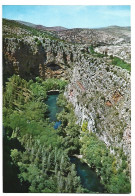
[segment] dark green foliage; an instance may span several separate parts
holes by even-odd
[[[109,70],[109,67],[106,67],[106,71],[109,72],[110,68]]]
[[[6,82],[6,91],[4,92],[3,103],[5,107],[12,108],[12,109],[19,108],[31,98],[31,96],[30,92],[28,88],[28,84],[25,80],[20,78],[19,76],[15,75],[13,75],[10,79],[9,77],[9,82]]]
[[[57,100],[57,104],[61,107],[65,108],[67,105],[67,101],[65,97],[64,98],[63,94],[59,94],[59,96]]]
[[[35,40],[36,43],[38,40],[38,38],[33,39]]]
[[[90,53],[93,54],[95,53],[93,45],[92,45],[88,48],[90,49]]]
[[[113,59],[113,55],[110,55],[110,59]]]
[[[15,148],[17,145],[19,149],[20,150],[22,151],[23,149],[18,140],[16,139],[14,139],[14,140],[8,137],[8,134],[5,133],[3,139],[3,192],[6,193],[21,193],[28,192],[29,183],[27,181],[23,183],[20,183],[20,182],[17,175],[19,174],[19,167],[14,164],[10,155],[10,149]],[[4,128],[4,132],[10,133],[10,130]]]
[[[37,46],[41,46],[42,44],[40,40],[37,41]]]
[[[64,97],[65,96],[60,95],[58,100],[58,104],[64,108],[62,112],[58,114],[58,121],[59,119],[62,123],[60,127],[58,129],[59,135],[63,137],[63,145],[65,148],[67,153],[71,156],[71,155],[79,153],[80,145],[79,137],[80,135],[80,131],[81,127],[76,124],[76,119],[74,115],[73,109],[71,105],[67,103],[67,102]]]
[[[35,82],[37,83],[34,83],[30,84],[30,88],[32,95],[35,99],[41,100],[45,100],[47,97],[47,91],[46,93],[44,86],[42,84]]]
[[[130,183],[129,178],[126,174],[127,167],[127,163],[124,161],[122,161],[122,164],[119,169],[115,156],[111,154],[110,153],[109,149],[107,149],[106,145],[95,136],[97,135],[92,134],[90,135],[84,135],[82,138],[82,145],[81,152],[84,156],[88,163],[91,167],[96,168],[97,172],[98,175],[101,176],[101,183],[104,184],[104,185],[109,193],[130,193],[131,191]]]
[[[76,176],[76,172],[75,169],[70,162],[67,152],[70,150],[66,150],[67,145],[73,145],[76,136],[78,135],[78,129],[77,125],[70,124],[67,128],[67,133],[70,133],[65,145],[62,145],[65,143],[64,138],[59,135],[59,131],[54,129],[52,124],[48,121],[46,114],[47,107],[43,101],[47,98],[47,90],[58,89],[63,90],[66,84],[66,81],[61,81],[54,79],[50,79],[43,82],[40,78],[36,77],[36,83],[31,80],[28,82],[15,75],[9,79],[4,90],[3,107],[3,119],[4,127],[8,136],[12,141],[16,140],[20,142],[23,148],[23,152],[18,145],[14,145],[11,150],[8,154],[9,159],[14,167],[18,169],[17,176],[18,174],[17,183],[19,183],[19,178],[22,185],[27,183],[27,191],[35,193],[39,193],[46,192],[50,193],[59,192],[77,192],[79,189],[79,192],[83,192],[80,182],[80,178]],[[9,165],[6,164],[9,173],[10,175],[12,167],[9,161]],[[7,190],[8,184],[4,181],[6,187],[5,188],[6,191],[12,192],[11,190]],[[3,175],[7,176],[7,172]],[[72,131],[69,131],[71,127]],[[74,139],[72,142],[72,136]],[[78,143],[74,145],[78,146]],[[5,161],[8,159],[4,159]],[[13,174],[11,174],[12,178]]]
[[[44,87],[46,91],[53,90],[60,90],[60,91],[64,90],[66,85],[67,85],[67,81],[65,80],[60,80],[53,78],[49,79],[47,79],[47,80],[42,82],[43,86]]]
[[[94,48],[92,44],[89,48],[91,54],[95,57],[97,57],[102,58],[106,56],[105,54],[98,53],[94,51]]]
[[[69,175],[72,181],[76,179],[76,175],[75,168],[72,169],[72,166],[67,155],[66,154],[63,150],[53,146],[42,145],[39,140],[33,140],[32,137],[26,136],[23,140],[21,139],[23,145],[25,145],[26,151],[22,153],[20,151],[21,155],[21,159],[17,162],[16,163],[19,167],[21,172],[19,176],[19,177],[22,181],[26,181],[26,180],[31,184],[29,188],[30,192],[70,192],[69,187],[67,188],[66,182],[67,182]],[[79,178],[76,187],[76,184],[70,184],[70,187],[72,192],[76,192],[76,188],[80,182]],[[18,157],[18,152],[14,154],[16,154],[17,155],[16,159],[13,157],[16,161]]]

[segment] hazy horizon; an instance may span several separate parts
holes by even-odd
[[[68,28],[64,26],[58,26],[60,25],[52,26],[44,26],[46,25],[32,23],[28,21],[16,20],[11,19],[7,18],[1,18],[3,19],[10,20],[18,22],[22,22],[31,24],[36,25],[40,25],[46,27],[61,27],[69,29],[81,28],[83,27],[78,27]],[[107,26],[95,27],[96,28],[93,27],[89,28],[85,27],[82,29],[91,29],[91,28],[95,29],[102,28],[113,27],[117,26],[115,27],[130,27],[132,26],[127,26],[113,25],[109,25],[111,26]]]

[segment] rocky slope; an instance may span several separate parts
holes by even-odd
[[[30,27],[27,29],[25,25],[21,25],[12,21],[3,21],[3,74],[5,79],[15,73],[20,75],[27,80],[39,76],[44,79],[49,77],[64,78],[70,80],[66,90],[65,95],[70,102],[74,105],[74,109],[78,119],[77,123],[82,125],[85,120],[88,124],[88,128],[89,132],[95,132],[98,137],[103,140],[113,154],[114,152],[120,161],[121,159],[120,154],[122,150],[127,157],[129,165],[130,167],[130,162],[131,134],[130,129],[131,121],[130,117],[131,115],[130,103],[131,99],[130,94],[130,73],[122,68],[111,65],[109,56],[101,58],[95,57],[91,54],[88,45],[90,44],[98,46],[98,51],[100,51],[100,47],[114,47],[112,50],[114,51],[116,47],[120,46],[123,53],[126,47],[130,55],[130,33],[128,34],[126,30],[122,30],[123,34],[121,38],[121,28],[118,34],[118,30],[104,29],[97,30],[77,29],[59,32],[60,40],[55,37],[52,37],[52,34],[36,30]],[[68,32],[67,41],[72,41],[77,42],[82,39],[81,44],[74,44],[62,41],[61,39],[66,39],[60,35],[64,35],[63,33]],[[73,36],[69,33],[73,31]],[[84,38],[87,33],[86,40]],[[130,60],[129,56],[127,59]]]
[[[104,28],[96,29],[73,29],[57,32],[57,36],[61,39],[65,40],[69,42],[81,43],[89,45],[94,45],[92,46],[96,47],[95,50],[97,52],[104,53],[106,50],[109,55],[117,56],[125,60],[126,62],[130,63],[131,55],[130,42],[131,40],[130,27],[121,27],[115,26],[113,27]]]
[[[35,31],[31,28],[28,29],[24,27],[13,21],[10,23],[13,24],[9,26],[9,21],[4,21],[3,28],[3,72],[4,78],[11,76],[14,73],[18,74],[27,79],[35,78],[37,76],[41,76],[42,78],[55,77],[59,78],[60,77],[67,77],[67,70],[69,66],[73,62],[72,51],[76,51],[75,46],[61,42],[57,41],[59,40],[54,39],[49,35],[41,32]]]
[[[106,52],[107,52],[108,55],[112,55],[121,58],[127,62],[127,63],[131,63],[131,43],[130,45],[131,39],[131,29],[132,28],[128,27],[110,26],[110,27],[95,29],[85,29],[79,28],[71,29],[67,29],[63,27],[45,27],[41,25],[36,25],[29,23],[18,21],[22,24],[28,25],[38,29],[46,31],[53,32],[53,35],[62,40],[65,40],[66,42],[83,44],[87,44],[87,46],[93,45],[95,47],[95,51],[100,53],[102,54]]]
[[[112,66],[107,64],[106,60],[94,59],[91,57],[84,58],[82,57],[80,62],[76,63],[70,78],[70,83],[67,88],[65,95],[74,106],[75,112],[78,117],[78,123],[82,125],[84,121],[88,123],[89,132],[95,132],[100,139],[104,141],[112,153],[114,153],[119,156],[119,153],[122,148],[128,159],[130,163],[130,147],[131,143],[130,127],[130,99],[130,75],[127,71],[117,67]]]
[[[46,27],[41,25],[37,25],[21,21],[17,21],[19,22],[26,25],[31,26],[38,29],[46,31],[53,32],[53,35],[62,40],[64,40],[68,42],[75,43],[83,44],[92,45],[95,47],[95,51],[100,53],[104,53],[105,51],[110,55],[116,56],[123,59],[128,63],[131,63],[131,43],[130,45],[131,39],[131,29],[132,28],[128,27],[110,26],[110,27],[95,29],[85,29],[79,28],[71,29],[67,29],[63,27]]]
[[[118,43],[126,42],[130,43],[130,28],[128,27],[108,27],[108,28],[90,29],[81,29],[83,28],[70,29],[63,31],[57,32],[57,34],[60,38],[70,42],[72,42],[72,41],[76,43],[91,44],[91,43],[94,45],[112,45]]]
[[[42,30],[49,31],[60,31],[67,30],[67,28],[59,26],[52,27],[48,27],[41,25],[36,25],[32,23],[21,21],[17,21],[17,20],[15,21],[21,24],[23,24],[27,26]]]

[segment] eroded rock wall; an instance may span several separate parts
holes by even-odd
[[[3,41],[3,71],[4,77],[8,77],[14,74],[14,73],[18,74],[24,78],[27,79],[35,78],[36,76],[40,76],[45,79],[46,78],[51,77],[62,78],[60,77],[68,78],[68,74],[69,68],[72,68],[73,64],[77,59],[78,61],[78,55],[81,51],[80,47],[77,47],[71,44],[67,44],[63,42],[59,42],[56,40],[52,40],[48,39],[38,38],[38,42],[35,41],[35,37],[28,37],[20,39],[12,38],[5,38]],[[59,66],[57,70],[49,68],[49,64],[54,64],[58,67]]]
[[[129,164],[130,162],[131,135],[130,128],[130,111],[130,103],[131,99],[130,94],[130,75],[128,71],[112,65],[108,65],[105,60],[95,59],[88,57],[85,58],[82,56],[81,60],[76,63],[74,67],[70,78],[70,82],[65,93],[65,95],[68,99],[74,106],[75,112],[78,118],[78,122],[81,126],[83,124],[84,120],[88,122],[88,126],[89,132],[95,132],[98,137],[106,143],[111,152],[119,156],[119,151],[122,150],[128,158]]]

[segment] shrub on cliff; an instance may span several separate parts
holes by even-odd
[[[37,36],[34,40],[36,43],[38,40]]]
[[[82,131],[85,132],[88,130],[88,122],[84,120],[82,126]]]
[[[42,44],[40,40],[37,41],[37,46],[41,46]]]

